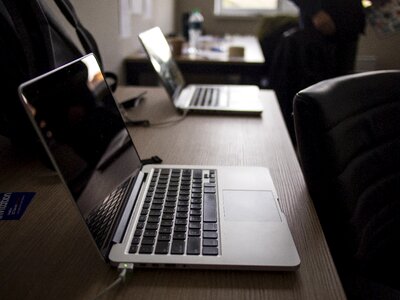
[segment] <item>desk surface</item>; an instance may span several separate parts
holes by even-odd
[[[260,44],[255,36],[229,36],[222,38],[218,38],[210,36],[203,36],[199,44],[200,51],[196,54],[187,54],[184,47],[182,55],[174,57],[178,64],[215,64],[238,65],[262,65],[265,61]],[[147,62],[148,60],[146,55],[143,50],[139,50],[126,58],[126,61],[131,62]],[[228,53],[229,47],[244,47],[244,57],[229,57]]]
[[[162,269],[144,270],[137,269],[128,279],[126,284],[118,286],[107,294],[107,299],[345,299],[344,293],[333,263],[315,211],[307,191],[303,177],[273,93],[264,90],[261,95],[265,110],[262,117],[188,115],[186,119],[175,125],[166,127],[134,128],[130,130],[142,158],[158,155],[167,163],[180,164],[256,165],[269,167],[279,195],[282,208],[285,213],[302,261],[300,268],[295,272],[225,271]],[[118,277],[117,272],[102,261],[83,226],[83,222],[56,175],[36,160],[18,152],[5,139],[0,137],[0,191],[36,191],[36,196],[20,221],[0,221],[0,294],[8,299],[92,299]],[[171,105],[164,91],[158,88],[147,88],[149,92],[144,102],[132,112],[132,117],[148,118],[155,122],[179,117]],[[120,99],[125,99],[138,93],[141,88],[119,88],[116,95]]]

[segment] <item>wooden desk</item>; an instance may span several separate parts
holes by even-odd
[[[165,163],[182,164],[256,165],[269,167],[279,195],[282,208],[285,213],[302,261],[299,270],[291,273],[279,272],[188,270],[164,269],[142,270],[138,269],[129,277],[126,283],[115,288],[103,299],[255,299],[345,299],[344,293],[333,263],[315,211],[304,183],[303,177],[273,93],[264,90],[261,95],[265,110],[261,118],[253,117],[190,115],[180,123],[168,127],[130,128],[141,157],[159,155]],[[18,153],[4,138],[0,138],[0,191],[35,191],[37,194],[20,221],[0,221],[0,292],[3,299],[91,299],[117,278],[117,271],[103,263],[84,228],[84,224],[54,172],[46,168],[38,161]],[[150,88],[146,100],[132,112],[132,117],[148,118],[154,122],[179,116],[172,107],[165,92],[159,88]],[[138,93],[139,89],[126,89],[118,88],[117,95],[121,100]]]
[[[259,84],[261,76],[265,75],[264,58],[259,42],[255,36],[233,36],[222,40],[212,40],[205,38],[201,44],[203,45],[201,49],[197,55],[192,55],[184,54],[175,58],[179,67],[183,74],[187,83],[199,83],[242,84]],[[158,79],[144,52],[140,50],[125,59],[126,77],[127,84],[138,85],[158,85]],[[245,54],[243,58],[229,57],[228,50],[230,46],[240,46],[245,48]],[[211,51],[212,47],[220,50],[218,51]]]

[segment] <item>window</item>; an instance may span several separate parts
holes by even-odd
[[[250,15],[271,14],[281,12],[295,12],[296,10],[293,5],[287,0],[214,0],[214,12],[216,15],[229,16],[246,16]]]

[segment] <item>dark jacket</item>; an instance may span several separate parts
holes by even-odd
[[[330,15],[335,23],[337,31],[335,37],[344,40],[352,40],[357,39],[358,35],[364,31],[365,23],[365,18],[362,5],[360,0],[290,0],[298,6],[300,10],[301,19],[303,27],[312,27],[311,17],[320,10],[323,10]]]

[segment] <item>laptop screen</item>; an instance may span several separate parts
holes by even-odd
[[[83,58],[24,84],[20,88],[21,97],[44,142],[55,166],[69,189],[85,219],[99,207],[116,188],[129,178],[136,177],[142,164],[128,133],[112,94],[107,85],[100,70],[98,63],[93,55],[88,55]]]
[[[139,35],[139,40],[141,41],[142,45],[146,52],[154,69],[158,75],[163,85],[172,99],[176,98],[185,85],[184,79],[174,59],[173,59],[170,47],[164,35],[159,27],[155,27],[140,34]]]

